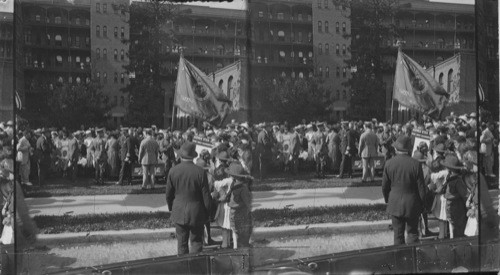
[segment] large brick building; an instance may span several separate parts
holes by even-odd
[[[91,24],[91,35],[92,75],[93,79],[101,85],[103,93],[108,96],[111,106],[110,117],[114,125],[121,125],[126,112],[129,100],[127,95],[119,90],[128,84],[128,75],[123,67],[129,63],[129,56],[128,58],[129,46],[122,41],[129,39],[129,23],[128,0],[94,0],[90,8]]]
[[[396,40],[403,41],[402,46],[403,52],[418,62],[425,68],[429,68],[459,53],[475,53],[475,9],[474,5],[431,2],[427,0],[405,0],[400,2],[399,10],[392,21],[395,25],[398,36],[387,41],[387,45],[394,44],[394,50],[389,59],[395,60],[397,55]],[[384,77],[387,88],[385,92],[386,102],[386,119],[390,119],[391,115],[393,85],[394,81],[394,70],[387,73]],[[398,121],[406,121],[416,113],[410,110],[398,108],[397,101],[394,104],[394,119]],[[456,70],[446,77],[452,79],[457,74]],[[441,84],[446,88],[447,82]]]
[[[12,120],[13,116],[13,102],[14,80],[14,52],[13,48],[14,34],[14,14],[9,10],[0,11],[0,121]]]
[[[342,5],[341,1],[315,0],[312,5],[313,23],[314,64],[316,75],[324,81],[323,85],[327,90],[333,103],[331,107],[332,112],[330,118],[338,121],[346,117],[348,112],[350,95],[349,89],[342,85],[349,77],[351,69],[347,67],[346,63],[351,57],[350,44],[351,24],[349,19],[350,13],[350,6]]]

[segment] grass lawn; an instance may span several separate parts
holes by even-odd
[[[22,256],[23,262],[20,274],[42,274],[59,271],[63,269],[90,266],[94,266],[127,261],[172,255],[176,255],[177,240],[166,235],[163,239],[143,241],[107,242],[74,244],[68,245],[62,244],[52,245],[48,247],[40,247],[30,250]],[[354,234],[304,236],[289,237],[283,236],[266,239],[252,240],[252,264],[255,266],[277,261],[308,257],[353,250],[392,245],[392,231],[385,230],[383,231]],[[213,238],[220,239],[219,235]]]
[[[95,185],[92,178],[79,178],[74,181],[59,178],[49,180],[41,187],[36,185],[29,187],[25,187],[25,197],[30,198],[60,196],[76,196],[99,195],[130,194],[165,193],[165,183],[162,179],[158,181],[155,189],[151,190],[141,190],[141,179],[136,179],[132,185],[115,185],[115,181],[108,181],[103,185]],[[339,179],[331,175],[323,179],[316,179],[312,173],[305,173],[294,176],[289,174],[279,174],[273,175],[261,182],[256,180],[253,185],[253,191],[265,191],[280,190],[342,187],[381,186],[381,177],[376,178],[375,182],[370,182],[362,183],[360,177]]]
[[[56,234],[66,232],[87,232],[113,230],[148,229],[160,229],[172,227],[172,223],[169,219],[171,213],[163,212],[152,212],[148,213],[130,213],[108,214],[82,215],[73,216],[69,215],[57,216],[35,216],[34,219],[41,233],[46,234]],[[254,227],[275,227],[291,225],[305,225],[325,223],[339,223],[357,221],[375,221],[384,220],[389,218],[385,211],[386,206],[382,204],[375,205],[354,205],[330,207],[303,208],[289,209],[258,209],[253,212]]]

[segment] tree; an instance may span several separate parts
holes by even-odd
[[[351,102],[353,118],[358,119],[369,119],[375,117],[381,119],[385,116],[385,92],[386,88],[383,78],[384,68],[388,68],[386,57],[391,51],[393,45],[386,42],[397,36],[395,26],[391,21],[396,12],[397,6],[397,0],[366,0],[362,1],[356,0],[350,2],[351,8],[351,12],[349,16],[352,28],[351,34],[345,36],[351,38],[351,59],[346,61],[347,66],[352,68],[351,78],[343,84],[352,90]]]
[[[321,87],[321,83],[316,78],[302,79],[280,78],[279,79],[262,81],[255,89],[261,99],[256,103],[259,108],[254,112],[253,116],[256,121],[287,121],[291,123],[300,123],[302,119],[306,119],[307,121],[328,119],[328,107],[331,103],[327,94],[326,90]]]
[[[169,50],[175,42],[175,35],[172,27],[175,20],[180,16],[189,12],[189,9],[182,9],[181,6],[165,0],[150,0],[143,2],[135,2],[129,6],[130,18],[129,22],[131,33],[132,34],[130,40],[124,40],[124,44],[129,44],[129,51],[130,63],[124,67],[127,72],[136,75],[122,91],[131,97],[128,113],[125,118],[126,123],[133,125],[145,125],[156,124],[161,125],[164,109],[164,90],[161,85],[162,73],[162,65],[166,62],[175,58],[179,55]]]
[[[47,117],[47,125],[51,125],[59,127],[65,127],[69,129],[77,129],[82,125],[103,125],[106,121],[110,107],[108,98],[104,96],[99,85],[93,82],[72,85],[57,83],[47,100],[48,105],[52,108]]]

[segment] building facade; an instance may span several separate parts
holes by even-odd
[[[321,78],[323,82],[323,86],[329,93],[333,104],[331,107],[332,112],[330,118],[337,121],[341,120],[347,117],[349,106],[350,93],[348,88],[342,85],[349,77],[351,69],[347,67],[346,63],[351,57],[350,48],[351,48],[349,35],[351,32],[351,26],[349,18],[350,14],[350,7],[343,5],[341,1],[333,0],[315,0],[312,5],[313,23],[314,64],[315,73],[317,77]]]
[[[91,50],[90,27],[91,23],[90,10],[90,0],[77,0],[73,2],[40,0],[41,1],[23,1],[21,6],[23,30],[23,44],[24,60],[19,61],[23,63],[25,108],[32,114],[28,119],[36,125],[39,118],[36,114],[43,113],[41,102],[45,101],[49,93],[57,83],[70,85],[74,83],[89,83],[91,79]]]
[[[186,59],[192,63],[208,75],[240,60],[245,60],[247,56],[247,20],[246,11],[184,5],[180,9],[190,11],[181,14],[174,22],[172,21],[164,27],[167,32],[172,32],[175,38],[171,43],[163,48],[164,53],[170,53],[170,59],[162,65],[161,71],[162,83],[162,88],[165,92],[164,99],[165,110],[163,115],[165,128],[170,127],[172,123],[172,118],[178,116],[174,107],[175,82],[177,75],[177,68],[181,51]],[[183,115],[182,125],[186,126],[201,123],[195,118]],[[135,41],[140,30],[131,29],[131,41]],[[135,2],[134,5],[140,5],[140,2]],[[221,86],[227,86],[224,82]],[[136,20],[132,16],[131,20]]]
[[[91,34],[92,76],[95,81],[99,83],[103,92],[108,98],[111,105],[110,118],[115,126],[121,125],[129,103],[128,96],[120,90],[128,85],[129,77],[123,66],[129,64],[129,48],[128,44],[123,42],[130,38],[129,25],[129,16],[128,7],[129,1],[121,0],[94,0],[90,8],[91,24]]]
[[[14,44],[14,14],[7,10],[3,11],[0,11],[0,83],[0,121],[13,120],[13,105],[14,77],[14,52],[13,48]]]
[[[499,117],[499,60],[499,51],[498,47],[499,43],[498,36],[498,1],[486,0],[481,1],[476,1],[477,31],[478,58],[477,62],[478,68],[478,81],[482,88],[483,92],[479,97],[481,107],[491,112],[494,118]]]
[[[395,25],[398,36],[388,40],[386,44],[394,46],[394,54],[387,58],[396,60],[397,52],[396,41],[402,41],[401,47],[403,52],[419,63],[425,68],[429,68],[459,53],[475,53],[475,9],[474,5],[431,2],[427,0],[406,0],[400,2],[399,10],[392,21]],[[385,93],[386,99],[386,119],[391,119],[391,110],[394,109],[393,118],[397,121],[406,121],[415,115],[415,112],[398,106],[397,102],[392,103],[392,89],[394,81],[394,69],[384,77],[387,89]],[[450,79],[456,77],[456,72],[452,72]]]

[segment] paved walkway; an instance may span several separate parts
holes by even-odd
[[[109,213],[142,212],[168,211],[164,194],[125,194],[121,195],[106,195],[84,196],[60,197],[38,198],[27,198],[26,201],[30,210],[30,215],[34,216],[39,215],[57,215],[72,214],[70,215]],[[281,209],[279,208],[290,207],[294,208],[303,207],[335,206],[357,204],[371,204],[384,203],[381,187],[337,187],[339,188],[308,189],[269,191],[253,192],[253,209],[268,208]]]

